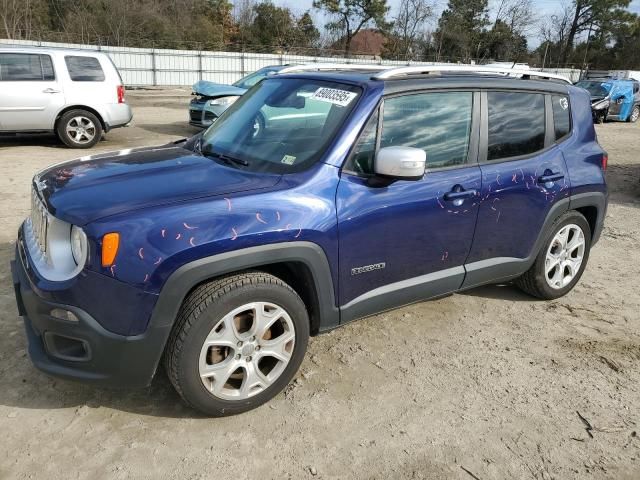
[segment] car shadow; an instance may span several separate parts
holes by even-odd
[[[189,125],[186,121],[182,122],[177,122],[169,123],[137,124],[134,126],[152,133],[166,135],[174,135],[186,137],[190,137],[202,131],[203,129]]]
[[[617,204],[623,204],[633,206],[640,207],[640,163],[632,164],[611,164],[607,167],[606,178],[609,191],[609,202]]]
[[[463,295],[501,300],[529,302],[536,301],[539,300],[523,292],[511,282],[506,284],[498,284],[486,285],[471,289],[458,292],[459,295]]]
[[[7,147],[30,146],[34,146],[56,148],[67,148],[53,133],[34,133],[32,134],[0,134],[0,148]]]

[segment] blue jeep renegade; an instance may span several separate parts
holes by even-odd
[[[148,386],[162,362],[173,385],[190,406],[212,415],[227,415],[249,410],[269,400],[286,386],[302,363],[309,336],[385,310],[485,284],[510,281],[537,298],[552,299],[567,294],[581,278],[592,247],[601,234],[607,203],[605,176],[607,155],[596,141],[588,92],[556,79],[467,72],[419,71],[413,67],[382,71],[321,71],[272,76],[260,82],[233,104],[213,126],[197,136],[168,145],[90,156],[51,167],[34,176],[31,215],[20,227],[12,270],[19,312],[24,318],[32,361],[39,369],[57,376],[117,386]]]

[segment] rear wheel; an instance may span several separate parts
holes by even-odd
[[[588,261],[591,243],[591,231],[588,223],[583,215],[575,211],[565,213],[556,221],[551,233],[539,253],[533,265],[526,273],[516,280],[516,284],[527,293],[542,299],[553,299],[561,297],[570,291],[580,279]]]
[[[640,117],[640,105],[634,105],[634,106],[631,113],[629,117],[629,122],[633,123],[637,122]]]
[[[62,115],[56,126],[56,132],[61,141],[70,148],[91,148],[101,139],[103,130],[99,119],[92,113],[85,110],[78,109],[71,110]]]
[[[303,302],[293,289],[276,277],[262,272],[250,272],[243,274],[228,276],[196,288],[183,304],[165,352],[164,364],[171,382],[188,405],[209,415],[222,416],[237,414],[257,407],[274,397],[286,386],[298,369],[305,354],[309,335],[309,319]]]

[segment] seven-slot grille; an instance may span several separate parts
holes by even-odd
[[[33,234],[41,252],[46,256],[47,252],[47,237],[49,222],[49,215],[36,190],[33,187],[32,192],[31,213],[30,217]]]

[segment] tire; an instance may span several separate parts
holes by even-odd
[[[309,319],[304,303],[291,287],[275,276],[261,272],[249,272],[226,276],[196,288],[183,303],[166,348],[163,361],[168,376],[175,389],[189,406],[210,416],[226,416],[241,413],[260,406],[281,392],[296,373],[305,355],[309,336]],[[268,324],[272,322],[264,334],[258,334],[254,327]],[[269,355],[272,350],[280,359]],[[205,347],[205,339],[210,345]]]
[[[516,280],[516,285],[526,293],[539,298],[548,300],[562,297],[572,290],[581,277],[587,264],[591,245],[591,230],[589,224],[583,215],[576,211],[569,211],[556,220],[535,261],[528,271]],[[557,238],[563,229],[569,236],[566,241],[570,251],[567,255]],[[555,260],[562,258],[564,252],[566,260],[560,261],[547,273],[547,265],[553,266]],[[584,245],[579,247],[579,235],[578,231],[582,232]],[[580,255],[580,251],[582,251],[579,267],[575,269],[576,258]],[[548,254],[550,256],[548,265],[547,260]],[[571,272],[571,276],[565,274]]]
[[[634,105],[634,106],[630,115],[628,119],[628,122],[632,123],[636,123],[640,117],[640,105]]]
[[[56,133],[60,140],[68,147],[82,149],[91,148],[101,139],[103,131],[101,122],[96,115],[88,111],[80,109],[74,109],[63,114],[56,124]]]

